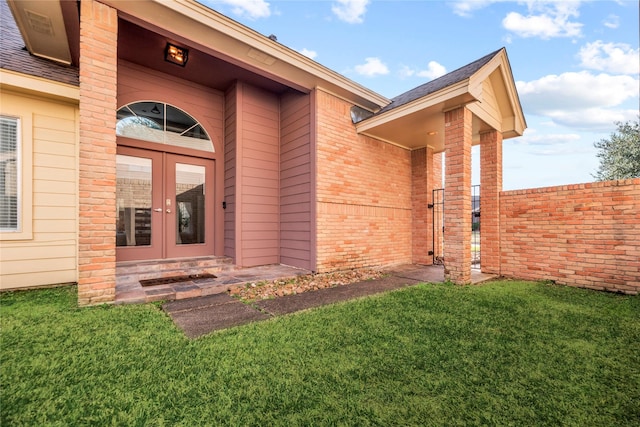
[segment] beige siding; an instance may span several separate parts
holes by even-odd
[[[22,173],[26,191],[32,192],[32,202],[25,217],[31,216],[32,220],[26,226],[32,230],[29,237],[13,239],[9,233],[4,233],[0,239],[0,288],[5,289],[49,285],[77,281],[77,153],[77,106],[65,103],[25,96],[17,93],[2,92],[2,114],[21,117],[23,147],[33,149],[30,167]]]

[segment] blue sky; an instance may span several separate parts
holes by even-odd
[[[618,0],[508,1],[497,0],[407,1],[346,0],[307,1],[222,0],[201,0],[201,2],[265,35],[275,34],[279,42],[312,58],[318,62],[383,95],[390,98],[462,66],[502,47],[506,47],[528,126],[523,137],[506,140],[503,146],[504,190],[590,182],[598,166],[594,142],[607,137],[616,129],[615,121],[637,120],[639,112],[639,32],[639,6],[637,1]],[[479,180],[477,150],[474,150],[474,182]]]

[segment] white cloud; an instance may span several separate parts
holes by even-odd
[[[479,10],[501,0],[459,0],[452,3],[453,10],[455,14],[461,16],[465,17],[469,17],[475,10]]]
[[[581,139],[580,135],[573,133],[564,134],[556,133],[543,134],[539,133],[534,129],[527,129],[522,137],[516,138],[515,141],[518,144],[537,146],[560,145],[578,141]]]
[[[444,66],[435,61],[430,61],[427,66],[427,69],[421,70],[416,70],[408,66],[404,66],[400,69],[399,74],[401,78],[406,78],[414,76],[425,78],[432,80],[442,76],[447,72]]]
[[[270,4],[263,0],[220,0],[225,4],[230,5],[234,14],[247,17],[252,19],[265,18],[269,17],[271,15]],[[212,4],[211,0],[205,3]]]
[[[619,26],[619,16],[612,14],[610,14],[603,23],[605,27],[613,29],[617,29]]]
[[[400,69],[399,74],[401,78],[405,78],[412,77],[416,72],[415,70],[408,66],[405,65]]]
[[[580,49],[579,56],[581,60],[581,66],[594,70],[625,74],[638,74],[640,71],[640,49],[633,49],[630,45],[623,43],[605,43],[599,40],[592,43],[588,43]]]
[[[541,156],[570,156],[574,157],[578,154],[583,154],[592,153],[592,149],[587,147],[583,147],[579,148],[566,146],[558,146],[554,147],[541,149],[530,150],[529,153],[534,155]]]
[[[312,59],[315,59],[317,56],[317,52],[315,51],[304,48],[299,51],[301,54],[306,56]]]
[[[634,120],[638,115],[638,110],[628,109],[590,108],[578,111],[551,111],[548,114],[554,121],[565,126],[581,129],[597,131],[607,131],[611,130],[612,126],[615,122],[624,122]]]
[[[432,80],[442,76],[442,75],[446,74],[446,68],[442,65],[435,61],[430,61],[426,70],[419,71],[417,74],[420,77],[424,77]]]
[[[358,74],[363,75],[369,77],[373,77],[377,75],[385,75],[389,73],[389,69],[379,58],[373,57],[369,57],[365,59],[365,64],[357,65],[355,66],[355,70]]]
[[[579,16],[579,6],[580,2],[571,1],[543,2],[529,1],[529,14],[525,16],[517,12],[511,12],[506,15],[502,22],[504,28],[522,37],[538,37],[544,39],[549,39],[555,37],[577,37],[581,35],[582,23],[570,21],[571,18]]]
[[[582,24],[571,22],[546,15],[534,15],[524,16],[516,12],[510,12],[503,20],[502,24],[504,28],[524,38],[535,37],[539,37],[543,39],[547,39],[555,37],[573,37],[581,35],[581,28]]]
[[[533,81],[527,82],[520,81],[516,83],[519,94],[526,114],[534,114],[546,117],[558,124],[583,129],[610,129],[612,122],[631,119],[637,114],[637,110],[626,109],[621,105],[626,101],[636,99],[640,90],[640,81],[630,76],[602,74],[595,75],[587,71],[583,71],[578,73],[570,72],[557,75],[549,75]]]
[[[501,22],[504,28],[522,37],[539,37],[545,39],[556,37],[576,37],[581,35],[582,24],[571,20],[579,16],[579,7],[583,0],[529,0],[516,2],[507,0],[459,0],[452,3],[454,13],[460,16],[467,17],[471,16],[473,12],[499,2],[509,2],[515,5],[527,5],[527,15],[514,11],[509,12]]]
[[[610,107],[619,105],[627,99],[638,96],[639,81],[629,76],[616,76],[605,74],[594,75],[586,71],[580,72],[569,72],[558,75],[548,75],[537,80],[526,82],[517,82],[518,91],[524,103],[538,111],[553,109],[577,109],[595,107]]]
[[[369,0],[337,0],[337,3],[332,4],[332,11],[340,20],[354,24],[363,22],[363,17],[366,12],[366,9],[369,3]]]

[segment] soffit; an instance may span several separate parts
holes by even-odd
[[[33,55],[68,65],[72,64],[72,57],[67,36],[62,7],[60,2],[54,1],[28,0],[8,0],[8,4],[14,17],[23,39],[28,49]]]
[[[79,86],[78,67],[68,66],[58,62],[55,62],[32,55],[25,48],[25,42],[7,2],[0,1],[0,43],[2,47],[0,50],[0,68],[6,70],[10,70],[14,72],[39,78],[76,86]],[[17,2],[21,5],[23,2]]]
[[[282,93],[291,89],[284,82],[269,78],[256,71],[252,71],[221,59],[196,48],[181,38],[162,29],[153,27],[145,28],[120,18],[118,28],[118,57],[124,60],[218,90],[224,91],[228,88],[237,80],[243,81],[274,93]],[[167,41],[189,48],[189,58],[186,66],[183,67],[164,61],[164,52]],[[305,88],[296,87],[297,90],[305,91]]]

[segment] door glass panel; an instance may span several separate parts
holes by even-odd
[[[205,166],[176,163],[176,243],[179,244],[198,244],[205,243]]]
[[[117,181],[116,190],[117,227],[116,232],[116,246],[147,246],[151,244],[152,192],[152,159],[123,155],[116,155],[116,177]]]

